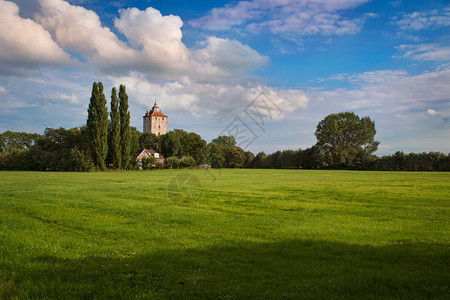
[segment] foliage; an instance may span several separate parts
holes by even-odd
[[[235,146],[230,146],[226,148],[226,155],[227,167],[230,168],[240,168],[244,167],[244,164],[246,160],[246,156],[244,151],[239,147]]]
[[[437,152],[432,152],[412,153],[406,154],[402,151],[398,151],[393,155],[380,157],[374,157],[368,167],[370,169],[379,170],[402,171],[450,171],[450,153],[446,156],[445,154]]]
[[[180,164],[180,160],[175,156],[170,156],[165,159],[165,163],[167,167],[172,168],[178,168]]]
[[[107,102],[103,90],[103,86],[101,82],[94,82],[90,102],[88,109],[88,116],[86,124],[88,132],[92,159],[96,167],[100,169],[104,169],[108,148],[107,140],[108,120]]]
[[[120,134],[120,121],[119,104],[119,100],[117,96],[117,89],[113,86],[111,93],[110,116],[110,120],[108,132],[108,145],[109,149],[108,158],[109,163],[112,164],[113,168],[119,168],[121,164]]]
[[[208,161],[210,165],[214,168],[221,168],[226,167],[226,156],[225,158],[227,147],[225,146],[212,142],[207,145],[206,151],[208,156]]]
[[[236,146],[236,142],[235,137],[230,135],[231,136],[227,136],[223,135],[225,136],[220,136],[212,140],[212,143],[219,144],[217,145],[222,145],[227,147],[231,147]]]
[[[140,150],[145,149],[152,149],[158,152],[162,151],[160,149],[158,136],[152,133],[141,133],[139,136],[139,148]]]
[[[180,146],[180,143],[177,137],[174,132],[170,131],[164,135],[160,137],[160,144],[161,150],[164,156],[167,157],[176,155]]]
[[[106,299],[192,298],[219,299],[448,299],[449,255],[448,231],[450,172],[356,172],[329,170],[273,170],[214,169],[146,172],[69,173],[65,172],[0,172],[0,295],[9,299]],[[167,185],[177,173],[187,178],[197,177],[201,185],[187,190],[185,200],[176,202],[168,196]]]
[[[374,152],[378,149],[379,142],[374,140],[376,132],[375,127],[375,123],[368,117],[361,118],[352,112],[345,112],[341,113],[328,115],[324,120],[320,121],[317,126],[315,134],[317,139],[317,146],[327,159],[326,163],[331,167],[340,168],[355,167]]]
[[[248,151],[246,151],[245,154],[245,158],[244,167],[247,168],[251,168],[251,165],[253,160],[255,156],[252,152]]]
[[[35,134],[22,132],[13,132],[8,130],[0,134],[0,143],[1,141],[0,149],[0,153],[8,154],[16,150],[26,150],[33,146],[36,142],[41,136],[39,134]]]
[[[180,161],[180,166],[185,168],[188,167],[192,167],[196,165],[196,162],[194,158],[190,156],[184,156]]]
[[[119,103],[120,125],[120,141],[121,163],[121,169],[129,169],[134,159],[131,159],[131,146],[132,140],[130,124],[130,115],[128,101],[128,96],[126,92],[126,88],[125,85],[120,85],[119,90]]]
[[[150,157],[146,157],[142,158],[141,162],[142,164],[142,168],[145,169],[149,169],[156,164],[157,160],[155,157],[151,156]]]
[[[19,170],[39,170],[43,171],[47,170],[56,171],[88,171],[92,169],[92,162],[89,149],[89,139],[86,127],[80,128],[74,128],[67,130],[63,128],[54,129],[50,128],[46,129],[43,136],[38,139],[35,144],[27,150],[15,150],[7,155],[3,155],[0,164],[0,169]]]

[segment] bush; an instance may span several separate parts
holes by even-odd
[[[173,168],[178,168],[180,164],[180,162],[178,158],[174,156],[171,156],[165,159],[165,163],[167,167],[172,169]]]
[[[196,165],[196,163],[193,157],[189,156],[186,156],[182,158],[180,162],[181,167],[187,168],[185,167],[191,167]]]

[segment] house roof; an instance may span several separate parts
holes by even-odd
[[[163,155],[159,153],[152,149],[143,149],[137,157],[137,159],[144,153],[145,153],[149,156],[151,156],[151,154],[159,154],[158,160],[159,159],[165,159]]]

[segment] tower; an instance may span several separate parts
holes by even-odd
[[[168,117],[161,112],[155,101],[155,102],[151,110],[146,112],[146,113],[143,117],[143,132],[146,133],[152,133],[156,135],[163,135],[167,133],[168,129]]]

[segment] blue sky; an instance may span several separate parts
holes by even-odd
[[[132,125],[142,131],[142,117],[156,99],[163,112],[168,115],[170,129],[179,128],[198,133],[208,141],[224,133],[239,132],[241,145],[254,152],[304,148],[315,144],[314,130],[318,122],[330,113],[353,111],[361,116],[369,116],[376,122],[377,138],[381,143],[377,155],[389,154],[399,150],[407,152],[438,151],[450,153],[450,3],[443,0],[414,1],[324,0],[184,1],[170,1],[0,0],[0,131],[10,130],[42,133],[46,127],[73,127],[85,124],[92,82],[102,81],[109,100],[111,87],[126,84],[129,96]]]

